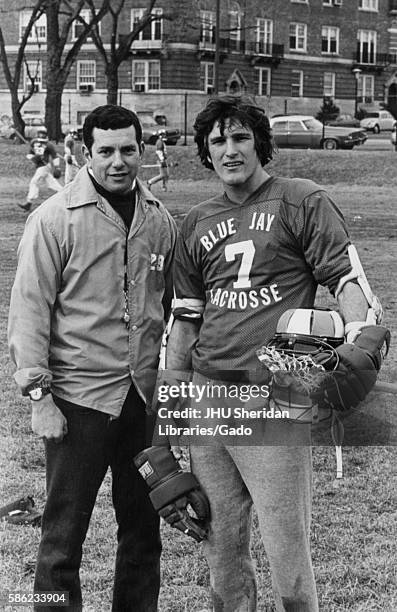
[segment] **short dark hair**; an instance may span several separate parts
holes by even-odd
[[[257,105],[251,97],[246,95],[237,96],[231,95],[221,95],[210,99],[205,107],[197,116],[194,125],[195,135],[195,139],[198,149],[198,154],[204,166],[213,170],[214,168],[209,156],[208,141],[208,136],[214,126],[215,122],[219,122],[221,134],[224,132],[226,119],[252,129],[255,141],[255,148],[262,167],[272,159],[274,150],[270,124],[263,108]]]
[[[90,153],[92,148],[93,140],[93,130],[95,127],[106,130],[109,129],[119,129],[133,125],[135,129],[137,142],[141,146],[142,136],[142,128],[139,119],[135,113],[129,109],[121,106],[108,104],[95,108],[92,112],[88,114],[84,121],[83,128],[83,141]]]

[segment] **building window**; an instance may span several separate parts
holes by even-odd
[[[291,73],[291,97],[302,97],[303,95],[303,71],[299,70],[292,70]]]
[[[84,26],[80,21],[76,20],[73,22],[72,33],[72,40],[76,40],[84,31]],[[92,14],[90,10],[86,9],[82,9],[79,14],[82,19],[88,24],[92,21]],[[98,22],[98,30],[99,36],[101,33],[101,24],[102,23]],[[86,41],[91,41],[92,37],[88,35]]]
[[[328,6],[330,7],[334,6],[334,0],[323,0],[323,6]]]
[[[256,95],[263,96],[269,96],[271,89],[271,68],[260,67],[259,68],[255,68],[254,73],[254,82]]]
[[[81,91],[85,91],[89,92],[95,90],[96,78],[96,64],[95,60],[81,60],[77,62],[77,89]]]
[[[232,10],[229,11],[229,37],[228,35],[231,50],[240,50],[241,42],[241,11],[237,2],[232,3],[232,4]]]
[[[296,3],[303,3],[308,4],[308,0],[291,0],[291,2]]]
[[[256,23],[256,52],[262,54],[271,55],[272,51],[273,33],[273,21],[268,19],[261,18],[257,18]]]
[[[34,82],[34,92],[38,92],[42,90],[42,64],[41,60],[30,60],[25,62],[24,67],[24,91],[30,91],[33,79]]]
[[[321,52],[325,54],[339,54],[339,28],[330,26],[322,26],[322,43]]]
[[[204,43],[215,44],[215,37],[216,17],[214,11],[201,10],[200,13],[200,42]]]
[[[358,80],[357,99],[358,103],[364,103],[369,104],[374,102],[374,75],[360,75]]]
[[[329,97],[334,98],[335,96],[335,73],[331,72],[324,72],[323,77],[323,96],[325,97]]]
[[[46,15],[42,14],[34,23],[31,29],[30,33],[28,37],[28,42],[35,43],[46,42],[47,36],[46,34],[47,30],[47,26]],[[31,17],[31,11],[21,11],[19,15],[19,29],[20,41],[24,33]]]
[[[132,86],[134,91],[142,91],[160,90],[160,61],[156,60],[134,60],[132,64]]]
[[[136,40],[142,41],[143,40],[162,40],[162,31],[163,27],[162,16],[162,8],[152,9],[152,13],[157,16],[154,20],[147,24],[139,34]],[[145,8],[138,8],[136,9],[131,9],[131,30],[138,25],[143,17],[146,10]]]
[[[376,49],[377,35],[376,31],[364,30],[359,30],[357,37],[357,61],[361,63],[368,64],[376,64]]]
[[[291,23],[289,27],[289,44],[290,50],[295,51],[301,51],[306,52],[307,32],[307,25],[300,23]]]
[[[213,62],[200,62],[200,75],[201,87],[204,92],[208,94],[212,94],[214,86],[215,66]]]
[[[378,0],[359,0],[359,9],[361,10],[374,12],[378,12]]]

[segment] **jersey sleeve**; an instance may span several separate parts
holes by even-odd
[[[190,320],[196,320],[201,319],[205,304],[205,292],[199,259],[199,251],[195,243],[195,235],[193,229],[188,223],[184,223],[177,240],[174,267],[175,295],[173,313],[175,318]]]
[[[299,207],[294,220],[294,232],[298,239],[306,260],[312,271],[314,278],[319,284],[324,285],[334,294],[338,284],[339,279],[351,271],[351,264],[348,251],[350,241],[347,229],[342,213],[325,191],[320,190],[307,196]]]

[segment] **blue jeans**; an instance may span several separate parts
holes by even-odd
[[[78,406],[55,397],[55,402],[67,418],[69,432],[61,443],[46,442],[47,499],[42,522],[42,535],[37,560],[34,591],[69,591],[70,607],[34,607],[43,612],[66,610],[76,612],[83,610],[79,574],[83,545],[99,488],[110,465],[112,473],[112,499],[118,526],[117,538],[118,542],[116,561],[112,611],[117,612],[156,612],[160,581],[160,564],[161,544],[159,534],[159,520],[149,500],[147,486],[133,464],[133,457],[145,447],[150,433],[146,431],[145,406],[132,385],[119,418],[111,419],[107,414]]]
[[[203,551],[209,565],[214,612],[257,612],[257,592],[255,572],[250,553],[250,538],[252,506],[257,510],[260,531],[270,568],[277,612],[319,612],[310,549],[310,534],[312,477],[310,425],[274,419],[259,419],[254,428],[256,435],[251,439],[234,439],[204,437],[191,441],[190,450],[192,470],[209,498],[211,514],[209,537],[203,543]],[[259,397],[246,404],[249,409],[260,409],[267,402]],[[192,381],[197,384],[205,384],[209,379],[195,372]],[[204,400],[198,405],[202,409],[215,403]],[[229,398],[226,405],[243,403]],[[207,418],[201,425],[214,425]],[[216,384],[222,381],[208,381]]]
[[[192,445],[190,449],[192,469],[209,498],[211,511],[210,537],[203,544],[203,550],[210,568],[210,577],[214,612],[255,612],[257,608],[257,593],[255,573],[250,553],[251,510],[253,503],[257,512],[261,534],[270,567],[277,612],[318,612],[316,589],[312,567],[309,540],[311,505],[311,451],[310,447],[228,446],[214,444],[206,446]]]

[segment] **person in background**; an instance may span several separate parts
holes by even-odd
[[[39,136],[33,139],[30,144],[30,150],[26,157],[33,162],[36,169],[29,185],[26,204],[18,203],[18,206],[27,212],[30,212],[34,200],[38,200],[40,193],[40,187],[43,185],[55,191],[60,191],[63,187],[61,183],[56,179],[60,177],[60,159],[54,145],[49,141],[46,133],[37,135]]]
[[[151,190],[152,185],[162,180],[162,190],[167,192],[167,185],[169,177],[168,169],[167,156],[167,150],[165,140],[165,136],[162,134],[160,134],[157,140],[156,145],[156,151],[157,163],[159,167],[159,174],[152,178],[147,181],[148,188]]]
[[[78,612],[83,609],[79,572],[83,546],[98,490],[110,465],[112,474],[112,498],[117,524],[117,549],[112,612],[156,612],[160,580],[159,566],[161,549],[158,517],[151,504],[146,486],[133,464],[133,457],[143,449],[151,437],[151,424],[146,413],[146,404],[151,402],[157,371],[161,339],[173,296],[172,262],[176,235],[175,223],[163,205],[151,194],[137,177],[144,148],[141,125],[135,113],[121,106],[105,105],[96,108],[86,117],[83,128],[83,152],[86,164],[63,190],[46,201],[29,216],[18,251],[18,264],[11,297],[9,321],[9,341],[11,357],[16,367],[15,379],[23,395],[31,399],[33,432],[44,439],[46,456],[47,499],[43,515],[41,540],[36,565],[34,592],[68,592],[69,603],[63,610]],[[36,604],[36,610],[55,611],[60,608]]]
[[[65,172],[65,185],[72,181],[75,177],[79,169],[79,165],[76,158],[75,151],[75,144],[78,139],[77,131],[73,128],[70,128],[67,133],[64,140],[64,150]]]

